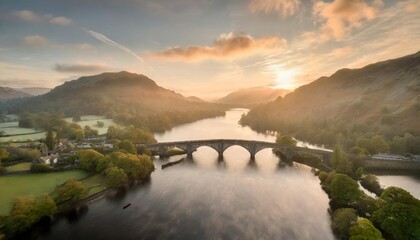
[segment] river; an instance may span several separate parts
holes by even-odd
[[[323,240],[334,239],[330,225],[328,198],[319,185],[319,180],[314,176],[309,167],[297,164],[292,167],[282,165],[269,148],[256,154],[256,164],[250,164],[248,151],[240,147],[233,146],[224,152],[224,162],[219,164],[217,152],[207,147],[201,147],[193,154],[193,161],[185,161],[162,170],[161,165],[181,158],[183,156],[175,156],[164,160],[154,159],[156,168],[151,177],[151,181],[147,184],[135,187],[117,197],[102,199],[91,204],[79,215],[60,219],[40,234],[39,239],[249,239],[318,239]],[[203,120],[179,126],[156,136],[158,141],[172,141],[229,138],[275,141],[275,136],[256,133],[249,128],[240,126],[238,122],[245,109],[228,110],[226,116]],[[131,203],[130,207],[123,209],[127,203]],[[392,181],[392,176],[383,176],[390,178],[387,182]]]

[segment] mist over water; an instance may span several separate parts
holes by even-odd
[[[309,167],[296,164],[292,167],[282,165],[269,148],[257,153],[255,164],[249,161],[250,153],[238,146],[233,146],[224,151],[224,162],[218,162],[217,152],[209,147],[201,147],[193,155],[193,161],[185,161],[162,170],[161,165],[171,161],[177,161],[184,156],[176,156],[163,160],[156,158],[154,161],[156,168],[151,177],[151,181],[145,185],[135,186],[116,197],[102,199],[90,205],[87,210],[73,218],[62,218],[38,239],[253,239],[317,239],[324,240],[333,239],[328,212],[328,198],[319,185],[319,181],[311,172]],[[275,136],[259,134],[246,127],[238,125],[239,117],[247,110],[238,109],[227,112],[226,116],[204,120],[180,126],[162,134],[157,134],[156,137],[160,142],[202,139],[235,138],[268,141],[275,141]],[[123,209],[130,202],[130,207]]]

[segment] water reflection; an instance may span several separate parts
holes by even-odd
[[[71,223],[62,219],[56,222],[49,233],[43,235],[41,239],[271,239],[334,239],[330,227],[330,219],[328,213],[328,198],[321,188],[318,179],[311,173],[310,168],[297,164],[292,167],[287,167],[268,149],[257,153],[255,161],[251,161],[248,151],[238,146],[232,146],[224,152],[224,160],[220,162],[216,151],[208,147],[201,147],[193,154],[193,158],[161,170],[161,166],[166,163],[176,161],[186,155],[174,156],[166,160],[155,159],[156,169],[147,185],[136,185],[114,197],[102,199],[90,205],[88,213]],[[157,136],[159,141],[216,138],[235,138],[274,141],[274,136],[258,134],[246,127],[241,127],[237,123],[244,110],[239,111],[228,111],[226,117],[205,120],[175,128],[171,131]],[[129,208],[123,209],[128,203],[132,203]]]
[[[385,187],[394,186],[402,188],[408,191],[415,197],[420,200],[420,176],[419,174],[415,174],[399,173],[402,175],[397,175],[396,171],[392,173],[388,172],[379,172],[375,174],[378,176],[381,186]]]

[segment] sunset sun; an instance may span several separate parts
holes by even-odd
[[[295,78],[298,73],[298,70],[296,69],[287,69],[277,68],[275,71],[275,88],[291,89],[295,88],[296,84],[296,82]]]
[[[373,239],[420,239],[420,0],[45,0],[3,0],[0,6],[0,240],[13,239],[69,240],[76,239],[245,239],[320,239],[324,240]]]

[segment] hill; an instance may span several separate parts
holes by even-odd
[[[262,86],[260,87],[255,87],[243,89],[230,93],[226,96],[216,101],[218,103],[228,104],[233,105],[246,106],[264,103],[266,103],[274,100],[281,96],[284,96],[291,91],[284,89],[276,89],[269,87]]]
[[[14,89],[6,87],[0,87],[0,100],[4,100],[20,98],[29,97],[30,95],[20,91],[18,91]]]
[[[206,102],[201,99],[195,96],[190,96],[186,98],[188,99],[187,100],[191,102],[197,102],[199,103]]]
[[[15,88],[15,90],[26,93],[27,94],[34,96],[42,95],[47,93],[52,90],[49,88],[43,88],[33,87],[31,88]]]
[[[19,114],[25,112],[36,112],[62,113],[66,116],[76,116],[93,114],[98,115],[105,115],[115,120],[120,123],[141,126],[146,126],[154,130],[165,130],[176,124],[192,121],[208,117],[217,116],[224,113],[221,106],[216,104],[192,102],[187,98],[178,93],[159,86],[155,82],[144,75],[126,72],[119,72],[117,73],[103,73],[98,75],[82,77],[76,80],[69,81],[55,88],[44,95],[33,97],[25,101],[18,101],[15,104],[9,105],[8,112]]]
[[[341,69],[329,77],[322,77],[273,102],[254,108],[241,120],[242,124],[249,125],[256,130],[278,130],[284,133],[292,134],[299,138],[316,143],[326,144],[331,146],[337,143],[337,136],[340,135],[341,140],[348,147],[362,144],[357,144],[357,140],[365,138],[369,139],[375,135],[379,135],[392,147],[393,138],[408,133],[414,136],[420,136],[420,52],[400,58],[372,64],[359,69]]]

